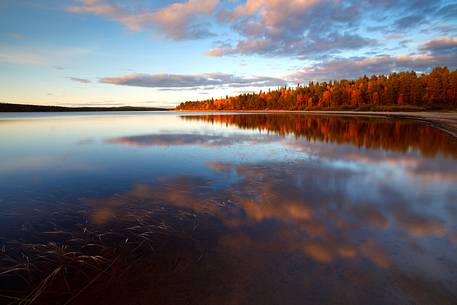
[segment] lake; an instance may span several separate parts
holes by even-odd
[[[457,139],[443,131],[415,121],[368,117],[285,114],[167,113],[0,114],[0,304],[228,304],[457,304]]]

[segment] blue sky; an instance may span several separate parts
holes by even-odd
[[[358,1],[326,0],[188,0],[184,1],[110,0],[1,0],[0,5],[0,101],[38,104],[111,106],[124,105],[173,106],[182,101],[204,99],[272,88],[286,84],[306,83],[311,80],[351,79],[359,76],[405,70],[427,72],[434,66],[445,65],[452,69],[457,68],[457,1],[410,1],[376,0]]]

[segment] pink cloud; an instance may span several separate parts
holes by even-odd
[[[291,17],[301,13],[312,7],[320,1],[318,0],[247,0],[245,4],[239,6],[233,11],[232,18],[235,19],[245,16],[252,15],[259,13],[264,24],[268,26],[275,26],[285,21]]]
[[[453,52],[457,51],[457,37],[442,37],[430,40],[419,46],[419,50],[434,52],[448,52],[452,51]]]
[[[218,4],[220,0],[188,0],[184,2],[177,2],[163,8],[155,10],[145,10],[135,11],[116,4],[111,3],[107,0],[80,0],[80,4],[68,7],[67,11],[73,13],[89,13],[103,16],[120,23],[128,29],[134,31],[152,28],[158,30],[158,36],[165,36],[169,38],[179,40],[184,39],[205,37],[210,35],[210,32],[205,29],[201,25],[194,22],[195,16],[200,15],[206,15],[212,13],[215,8]]]
[[[396,56],[386,55],[370,57],[348,58],[336,59],[316,64],[288,76],[288,79],[297,81],[312,80],[320,80],[353,79],[365,74],[369,75],[374,74],[387,74],[393,71],[404,70],[427,71],[436,66],[443,65],[454,67],[457,60],[457,56],[455,53],[445,54],[423,53],[421,54],[405,54]]]

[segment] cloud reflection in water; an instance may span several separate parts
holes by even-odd
[[[194,128],[158,133],[146,123],[136,130],[109,133],[90,145],[79,145],[78,155],[102,145],[110,157],[107,162],[118,163],[104,172],[103,160],[99,159],[99,181],[90,175],[84,176],[95,187],[89,192],[70,194],[79,199],[78,204],[50,204],[48,209],[29,209],[29,213],[53,212],[41,218],[36,215],[25,227],[34,228],[46,241],[61,242],[69,247],[91,237],[92,246],[114,252],[113,244],[131,255],[127,261],[131,277],[122,278],[122,296],[112,297],[114,303],[153,300],[162,304],[406,304],[453,304],[457,299],[457,257],[454,253],[457,245],[456,206],[457,191],[454,185],[457,180],[456,148],[452,138],[441,131],[414,122],[294,115],[187,115],[180,119]],[[181,166],[187,147],[204,149],[195,151],[189,173],[165,163],[171,159]],[[241,153],[259,154],[259,159],[240,159]],[[149,250],[140,256],[137,251],[141,246]],[[65,228],[71,240],[60,236]],[[162,146],[173,158],[164,157]],[[52,196],[56,191],[51,184],[49,191]],[[288,158],[286,153],[293,152],[295,158]],[[166,171],[157,170],[163,164]],[[65,213],[56,213],[65,207]]]
[[[350,188],[354,180],[360,182],[367,176],[367,172],[335,167],[320,161],[310,160],[305,162],[288,163],[238,164],[209,163],[209,168],[219,175],[232,170],[238,177],[238,181],[221,190],[215,186],[212,180],[189,176],[185,177],[158,178],[153,183],[137,185],[130,192],[111,198],[103,198],[86,201],[94,210],[95,216],[101,210],[110,209],[110,214],[122,221],[123,206],[146,202],[154,206],[168,205],[194,213],[199,217],[209,215],[224,225],[224,230],[218,233],[219,242],[211,259],[218,259],[220,264],[229,264],[230,258],[215,253],[229,253],[240,260],[241,268],[247,268],[251,273],[242,275],[249,278],[256,276],[252,268],[272,270],[276,267],[285,268],[290,262],[281,261],[281,257],[293,256],[297,260],[300,256],[303,262],[296,272],[313,272],[313,280],[330,285],[328,275],[319,266],[323,264],[340,268],[341,275],[349,281],[337,288],[336,295],[341,294],[345,286],[360,285],[362,291],[353,293],[350,299],[354,301],[366,292],[370,285],[381,282],[390,294],[400,289],[405,295],[400,300],[416,297],[391,280],[396,277],[407,277],[414,273],[418,281],[429,281],[427,274],[420,271],[436,264],[435,251],[418,252],[418,249],[427,249],[432,244],[446,244],[451,228],[444,209],[446,202],[435,202],[434,208],[439,217],[416,211],[427,202],[408,201],[401,193],[405,191],[401,185],[388,184],[384,186],[387,196],[377,198],[371,193],[376,192],[368,179],[360,187],[357,194]],[[402,263],[406,259],[420,254],[423,266],[415,270],[405,269]],[[360,278],[352,278],[352,272],[370,277],[366,286],[358,282]],[[452,280],[452,271],[440,273],[440,280]],[[455,257],[448,257],[446,264],[456,263]],[[434,291],[430,290],[428,297],[435,298]],[[331,304],[337,299],[327,298]],[[332,291],[330,286],[325,286],[326,291]],[[258,266],[259,260],[266,265]],[[94,216],[93,221],[101,222]],[[270,278],[275,284],[277,279]]]

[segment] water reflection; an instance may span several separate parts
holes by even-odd
[[[92,303],[115,304],[344,304],[455,304],[457,300],[457,257],[455,253],[457,230],[456,148],[454,139],[443,132],[414,122],[294,115],[205,115],[183,116],[188,125],[166,133],[141,127],[126,134],[120,130],[92,137],[89,145],[78,145],[77,154],[90,164],[92,155],[102,151],[109,164],[96,159],[97,171],[90,172],[78,179],[60,176],[62,180],[30,193],[26,204],[18,204],[25,196],[11,191],[1,203],[0,243],[2,247],[0,263],[0,300],[41,304],[83,304]],[[72,191],[62,191],[55,186],[67,186],[71,181]],[[240,151],[257,157],[240,159]],[[68,153],[69,162],[78,158]],[[170,122],[183,118],[170,116]],[[213,122],[222,122],[223,126],[213,126]]]
[[[406,296],[396,299],[399,303],[411,301],[421,302],[416,296],[392,282],[395,277],[407,278],[414,277],[418,281],[428,281],[430,269],[437,267],[436,252],[429,247],[440,240],[423,239],[429,237],[439,238],[445,244],[449,227],[442,205],[435,201],[435,213],[443,213],[439,217],[415,210],[428,203],[424,201],[408,201],[401,193],[401,188],[389,185],[384,191],[391,195],[376,199],[355,198],[348,187],[353,179],[360,181],[364,173],[317,164],[308,163],[245,165],[219,165],[215,171],[227,170],[236,172],[240,181],[221,191],[209,181],[196,177],[179,177],[168,179],[159,179],[153,183],[137,185],[129,192],[109,198],[99,198],[87,203],[95,207],[93,218],[96,223],[100,223],[98,206],[110,210],[109,215],[122,220],[125,205],[149,204],[156,208],[162,203],[183,210],[192,215],[194,225],[192,230],[196,230],[201,218],[209,215],[222,223],[224,230],[217,235],[218,242],[211,250],[222,256],[217,258],[219,264],[226,264],[234,257],[241,261],[244,268],[248,267],[249,273],[240,275],[250,282],[255,281],[258,272],[270,272],[276,268],[291,268],[288,261],[276,261],[281,258],[292,256],[303,261],[302,272],[313,271],[313,281],[326,283],[328,275],[319,267],[325,264],[337,269],[349,282],[339,284],[331,290],[336,298],[328,298],[329,287],[313,292],[318,301],[337,302],[346,287],[357,284],[360,291],[346,297],[348,302],[355,302],[362,296],[374,303],[385,303],[384,295],[378,301],[371,299],[373,287],[366,286],[351,277],[351,273],[373,276],[371,285],[382,285],[388,294],[403,292]],[[403,266],[404,261],[412,256],[421,256],[421,265],[412,270]],[[453,272],[438,266],[441,270],[436,281],[454,281]],[[431,301],[442,296],[431,290],[424,298]],[[249,270],[264,258],[264,254],[269,258],[262,263],[263,270]],[[455,257],[450,256],[446,264],[456,264]],[[368,198],[371,192],[367,189],[368,185],[361,185]],[[271,278],[269,285],[279,285],[277,279]],[[246,298],[253,297],[247,294],[238,297]],[[229,258],[220,253],[231,253]],[[447,303],[446,297],[438,303]],[[209,264],[214,257],[207,257]],[[220,281],[228,280],[221,275]],[[103,218],[104,222],[112,219]]]
[[[159,146],[173,146],[194,145],[198,145],[210,147],[226,146],[243,143],[256,144],[277,141],[280,137],[268,137],[260,135],[235,135],[231,137],[230,136],[203,134],[184,134],[155,134],[147,135],[131,136],[109,139],[106,143],[115,144],[122,144],[136,147]]]
[[[417,149],[425,156],[434,156],[438,153],[457,157],[457,142],[452,136],[425,125],[419,125],[415,122],[404,120],[391,120],[376,118],[361,118],[330,116],[316,116],[310,115],[306,116],[294,114],[257,114],[253,115],[196,115],[182,116],[183,120],[194,121],[203,121],[228,125],[234,125],[242,129],[250,129],[270,131],[280,135],[287,135],[291,134],[299,138],[303,138],[309,141],[329,142],[338,144],[349,143],[359,147],[378,149],[393,151],[406,152],[412,148]]]

